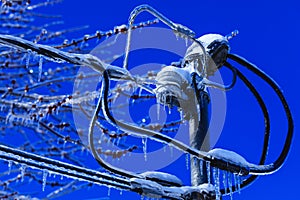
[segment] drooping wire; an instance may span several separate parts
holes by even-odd
[[[102,102],[104,101],[106,103],[108,97],[109,85],[109,81],[108,72],[105,70],[103,73],[103,78],[101,91],[101,95],[99,99],[95,110],[90,123],[89,128],[88,139],[89,137],[89,145],[91,149],[92,154],[99,164],[105,169],[115,174],[123,176],[129,178],[141,178],[139,175],[120,169],[111,165],[103,160],[98,154],[94,144],[94,127],[98,118],[99,112],[100,114],[101,109],[108,109],[104,107]],[[113,118],[112,117],[112,122],[115,122]]]
[[[284,144],[284,146],[279,156],[276,160],[276,161],[268,165],[262,165],[251,168],[250,170],[253,174],[260,175],[269,174],[274,172],[278,170],[284,163],[288,155],[292,143],[294,128],[294,124],[292,115],[290,109],[286,100],[282,92],[276,82],[273,80],[266,74],[258,68],[253,64],[241,57],[237,55],[233,54],[228,54],[228,58],[238,63],[242,66],[243,66],[258,76],[266,82],[274,91],[277,95],[284,109],[288,124],[287,136],[286,137]]]
[[[238,69],[227,62],[225,62],[223,66],[234,69],[238,78],[244,83],[253,95],[258,103],[261,110],[263,112],[265,129],[264,134],[264,143],[259,164],[262,165],[264,164],[267,157],[270,135],[270,119],[268,111],[264,101],[259,93],[253,85]],[[243,188],[255,181],[258,176],[256,175],[252,175],[243,181],[240,187]],[[232,186],[232,191],[234,192],[238,190],[238,186],[234,186],[233,188]],[[222,192],[220,193],[225,194],[229,192],[225,189],[224,189],[220,191]]]

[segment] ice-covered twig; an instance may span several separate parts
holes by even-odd
[[[89,41],[93,39],[100,39],[103,37],[110,37],[119,34],[123,33],[123,34],[128,32],[128,26],[124,25],[115,26],[113,30],[103,31],[96,31],[96,33],[91,35],[86,35],[82,38],[76,40],[72,40],[71,42],[60,45],[54,47],[60,49],[72,46],[75,46],[80,43]],[[135,29],[136,29],[150,26],[159,22],[158,21],[157,19],[153,19],[155,20],[150,20],[146,22],[142,22],[138,24],[132,26],[133,31]]]
[[[71,182],[60,188],[48,194],[46,198],[44,198],[44,200],[48,200],[61,197],[62,196],[76,191],[80,190],[84,188],[88,188],[92,186],[92,184],[90,183],[85,183],[78,185],[78,181],[71,181]]]
[[[43,2],[32,5],[27,6],[26,9],[29,10],[33,10],[37,8],[46,6],[51,5],[57,4],[63,1],[61,0],[50,0]]]

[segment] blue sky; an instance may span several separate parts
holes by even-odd
[[[277,1],[260,1],[256,0],[250,1],[223,1],[219,0],[205,1],[138,1],[107,1],[87,0],[83,1],[65,0],[60,4],[54,6],[49,12],[63,15],[66,27],[89,25],[92,34],[94,30],[107,30],[117,25],[127,23],[130,12],[135,6],[146,3],[152,6],[169,18],[190,28],[196,32],[196,37],[208,33],[219,33],[225,35],[236,29],[241,33],[230,42],[231,52],[242,56],[255,64],[272,77],[281,87],[290,105],[296,126],[293,146],[286,163],[279,171],[272,175],[261,177],[249,187],[243,190],[241,194],[233,196],[238,200],[267,199],[295,199],[297,194],[298,172],[298,159],[297,154],[300,150],[299,139],[297,132],[297,125],[299,121],[299,110],[298,77],[300,73],[299,59],[300,11],[296,0]],[[236,151],[252,162],[258,162],[262,144],[263,128],[263,119],[256,103],[239,80],[236,87],[227,94],[227,116],[222,135],[216,146]],[[257,83],[270,109],[272,131],[268,162],[274,161],[280,153],[286,135],[286,122],[282,116],[283,112],[275,98],[274,94],[257,79],[250,75]],[[176,173],[181,172],[181,168],[173,165],[169,168]],[[132,194],[123,194],[119,199],[132,199]],[[145,14],[136,20],[153,19]],[[183,162],[184,158],[180,158],[179,164]],[[114,198],[118,199],[118,194],[114,194]],[[135,194],[133,198],[140,199]]]
[[[194,30],[198,36],[208,33],[219,33],[225,35],[236,29],[241,33],[230,42],[231,46],[231,52],[241,55],[258,66],[276,80],[281,87],[290,105],[297,126],[299,119],[299,105],[298,84],[297,80],[300,72],[299,63],[299,51],[298,47],[300,43],[298,37],[300,33],[300,15],[298,11],[300,7],[295,0],[279,1],[260,1],[256,0],[252,1],[175,1],[107,1],[87,0],[83,2],[66,0],[60,5],[56,5],[53,12],[63,14],[66,27],[89,24],[91,30],[107,30],[117,25],[126,23],[131,11],[135,6],[146,3],[150,5],[174,21],[182,24]],[[257,106],[242,83],[238,81],[237,86],[227,94],[227,117],[223,132],[217,147],[222,147],[237,151],[247,159],[254,162],[258,161],[263,132],[262,119]],[[298,163],[297,153],[300,149],[296,126],[292,150],[285,165],[275,174],[259,178],[254,184],[243,190],[241,195],[235,195],[235,199],[294,199],[297,193]],[[270,153],[268,161],[270,162],[277,158],[283,144],[286,132],[286,123],[281,116],[283,115],[274,98],[274,94],[266,87],[262,86],[261,90],[267,100],[267,104],[270,108],[272,128]],[[145,14],[136,20],[152,18]],[[258,81],[259,86],[263,83]],[[123,194],[122,199],[127,197]]]
[[[299,21],[300,15],[298,11],[300,7],[296,1],[260,1],[256,0],[252,1],[171,1],[106,1],[102,4],[97,1],[87,1],[83,3],[66,0],[65,4],[72,5],[72,9],[64,12],[66,24],[89,24],[100,29],[108,29],[117,24],[126,23],[130,12],[137,5],[146,3],[152,6],[174,21],[185,25],[195,31],[198,36],[208,33],[215,33],[226,34],[237,28],[240,34],[231,41],[231,52],[241,55],[258,66],[276,80],[281,87],[290,105],[296,124],[295,135],[292,150],[285,165],[275,174],[259,178],[254,184],[242,191],[242,195],[235,195],[235,199],[294,199],[297,194],[297,184],[299,176],[297,172],[299,161],[297,154],[300,148],[298,140],[297,127],[299,120],[299,114],[298,76],[300,71],[299,66],[299,40],[297,39],[300,32],[300,25]],[[226,122],[222,136],[217,146],[237,151],[253,162],[258,161],[260,145],[262,141],[261,137],[263,133],[262,120],[261,116],[257,114],[258,110],[253,98],[246,95],[247,91],[240,81],[238,86],[228,93],[227,100],[228,106]],[[281,150],[286,132],[286,123],[280,115],[284,114],[278,110],[273,94],[263,86],[261,92],[265,94],[271,113],[272,127],[271,144],[268,162],[275,159]],[[81,15],[73,15],[78,12]]]

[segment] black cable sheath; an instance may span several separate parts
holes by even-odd
[[[259,164],[262,165],[264,164],[267,157],[268,147],[269,147],[270,133],[270,117],[266,105],[264,101],[259,93],[253,85],[238,69],[227,62],[225,62],[224,65],[225,67],[232,68],[235,70],[237,76],[247,87],[253,95],[258,103],[261,110],[263,114],[264,118],[265,129],[264,134],[264,139],[263,148]],[[243,181],[240,187],[241,188],[243,188],[247,186],[257,179],[258,175],[252,175]],[[220,193],[224,194],[231,192],[227,189],[228,190],[222,189]],[[233,192],[237,191],[238,187],[234,186],[232,189]]]
[[[260,175],[272,173],[278,170],[284,163],[287,157],[291,147],[293,136],[294,128],[294,124],[292,115],[290,109],[286,100],[282,92],[279,87],[274,80],[273,80],[267,75],[253,64],[241,57],[237,55],[233,54],[228,54],[228,58],[238,63],[246,68],[264,80],[274,91],[277,95],[284,109],[288,124],[287,136],[286,137],[284,144],[284,146],[279,156],[276,160],[276,161],[268,165],[264,165],[259,167],[251,168],[250,167],[250,172],[254,174]]]

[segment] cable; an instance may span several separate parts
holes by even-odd
[[[108,97],[107,98],[109,87],[109,83],[108,72],[105,70],[103,73],[103,77],[100,100],[99,98],[95,111],[93,115],[90,123],[88,136],[89,140],[89,145],[91,149],[92,153],[92,154],[99,164],[105,169],[115,174],[123,176],[129,178],[141,178],[141,176],[129,172],[118,168],[111,165],[103,160],[98,154],[96,148],[95,150],[94,141],[94,136],[93,138],[94,132],[94,127],[96,122],[98,118],[99,113],[103,107],[102,104],[103,98],[106,102]],[[113,122],[115,122],[113,118]]]
[[[252,72],[257,75],[261,78],[269,85],[270,85],[277,95],[284,109],[288,123],[288,127],[287,134],[283,149],[282,150],[279,156],[276,161],[268,165],[263,165],[257,166],[250,168],[250,171],[254,174],[259,175],[263,175],[273,173],[279,169],[284,163],[288,155],[291,145],[293,137],[294,125],[292,115],[286,100],[282,92],[276,82],[273,80],[267,75],[253,64],[241,57],[237,55],[233,54],[228,54],[228,58],[236,62],[245,67]]]
[[[218,83],[212,82],[207,79],[204,80],[203,83],[204,84],[208,86],[209,87],[215,88],[219,89],[223,91],[228,91],[232,89],[235,85],[236,83],[236,79],[237,75],[236,68],[232,67],[229,63],[224,63],[224,67],[225,65],[232,73],[232,79],[230,84],[224,86]]]
[[[270,135],[270,119],[268,111],[264,101],[261,96],[256,89],[248,79],[237,69],[229,63],[225,61],[224,66],[225,66],[229,68],[235,69],[236,74],[242,81],[247,87],[254,96],[260,107],[263,113],[265,125],[264,138],[263,150],[262,151],[260,160],[259,164],[262,165],[264,164],[267,157]],[[243,181],[240,187],[241,188],[243,188],[255,181],[258,176],[254,175],[252,175]],[[230,192],[230,191],[223,189],[221,192],[223,194]],[[234,192],[238,189],[235,185],[232,189],[233,193]]]

